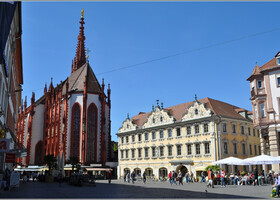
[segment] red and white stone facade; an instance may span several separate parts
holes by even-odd
[[[85,52],[84,19],[82,15],[80,23],[80,32],[78,36],[78,42],[75,59],[72,62],[71,75],[55,87],[50,83],[49,88],[45,84],[44,95],[35,102],[35,93],[32,93],[31,104],[28,108],[26,101],[19,111],[17,127],[17,136],[21,143],[25,145],[28,151],[27,157],[19,158],[19,162],[25,165],[42,164],[45,155],[52,154],[56,157],[63,155],[66,161],[70,156],[77,156],[82,164],[86,164],[101,163],[105,166],[105,162],[110,160],[111,154],[110,110],[111,106],[110,94],[111,92],[109,83],[106,95],[104,91],[105,90],[104,79],[101,85],[100,85],[95,75],[86,59]]]
[[[251,75],[247,80],[250,81],[251,97],[250,99],[252,103],[253,111],[253,121],[255,127],[261,130],[261,146],[263,154],[269,154],[273,156],[279,156],[280,150],[280,85],[280,51],[275,56],[275,57],[265,64],[260,67],[256,65]],[[279,165],[273,165],[272,168],[275,172],[280,170]]]

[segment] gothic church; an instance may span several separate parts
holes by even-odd
[[[17,138],[27,149],[27,156],[18,158],[18,162],[24,165],[38,165],[42,164],[44,156],[51,154],[62,157],[66,160],[71,156],[77,156],[83,165],[98,163],[104,164],[111,159],[111,130],[110,111],[111,107],[110,94],[110,84],[108,84],[107,95],[104,91],[105,87],[103,79],[101,86],[99,83],[86,58],[85,50],[84,21],[83,11],[82,10],[76,55],[72,63],[70,76],[55,87],[50,83],[49,88],[45,84],[44,95],[35,102],[35,92],[32,93],[31,104],[28,108],[26,98],[24,103],[19,110],[17,124]]]

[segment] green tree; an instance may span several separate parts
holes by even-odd
[[[209,169],[210,167],[214,173],[216,173],[220,171],[220,169],[219,165],[210,165],[206,167],[205,170],[208,171]]]
[[[57,160],[56,157],[55,158],[53,154],[48,154],[50,155],[46,155],[44,158],[44,164],[47,164],[49,169],[49,174],[51,174],[52,170],[56,165]]]
[[[118,146],[115,142],[113,145],[113,148],[112,148],[114,152],[117,152],[118,150]]]
[[[72,173],[74,170],[75,167],[78,171],[80,168],[81,163],[79,162],[79,158],[76,156],[70,156],[68,160],[66,162],[67,164],[71,164],[72,166]]]

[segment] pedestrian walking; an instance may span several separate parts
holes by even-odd
[[[206,180],[204,175],[204,171],[202,171],[201,174],[201,179],[200,183],[205,182],[206,184]]]
[[[223,168],[221,171],[221,187],[226,187],[225,178],[225,171]]]
[[[186,182],[188,185],[190,181],[190,176],[188,171],[185,176]]]
[[[144,170],[143,175],[143,184],[146,184],[146,172]]]
[[[111,171],[108,171],[107,175],[108,183],[111,184],[111,181],[112,175]]]
[[[254,172],[254,187],[256,184],[259,185],[258,176],[258,171],[257,167],[255,167]]]
[[[124,175],[124,182],[126,182],[126,178],[127,174],[126,172]]]
[[[135,173],[134,170],[131,174],[131,178],[133,185],[134,183],[135,177]]]
[[[208,182],[207,187],[211,187],[214,188],[214,182],[213,184],[214,176],[213,172],[211,168],[209,168],[208,173]]]
[[[183,180],[183,176],[181,171],[180,169],[178,174],[179,186],[180,184],[183,185],[183,181],[181,180]]]
[[[169,181],[172,186],[173,181],[172,180],[172,175],[173,175],[171,171],[170,171],[168,175]]]
[[[174,170],[172,176],[172,183],[176,184],[177,186],[176,178],[177,180],[177,174]]]
[[[127,177],[127,182],[130,183],[130,172],[128,172]]]

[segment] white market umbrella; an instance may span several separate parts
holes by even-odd
[[[222,159],[214,162],[211,164],[218,165],[226,164],[229,165],[243,165],[242,162],[244,160],[234,157],[227,157],[229,158]]]
[[[258,165],[275,164],[279,164],[280,162],[280,157],[277,157],[265,155],[260,155],[258,156],[245,159],[242,161],[242,165]]]

